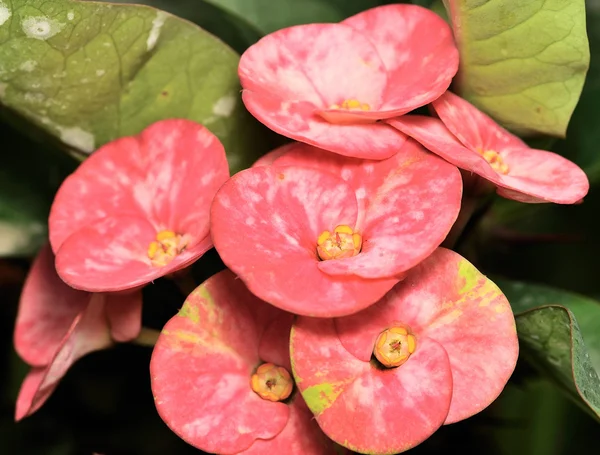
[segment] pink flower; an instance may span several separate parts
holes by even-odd
[[[72,364],[88,353],[107,348],[115,342],[125,342],[133,339],[140,333],[142,300],[141,292],[126,295],[104,294],[92,294],[72,289],[59,278],[54,267],[54,257],[49,245],[41,250],[34,262],[28,276],[21,296],[14,337],[15,348],[20,357],[32,367],[21,387],[17,401],[15,419],[19,420],[37,411],[49,397]]]
[[[552,202],[563,204],[570,204],[580,201],[589,191],[589,182],[584,172],[574,163],[554,153],[530,148],[524,142],[501,127],[490,118],[465,100],[450,92],[446,93],[432,103],[433,108],[441,120],[422,116],[405,116],[387,121],[389,124],[417,140],[427,148],[460,168],[473,172],[496,185],[498,194],[507,198],[527,203]]]
[[[150,126],[138,136],[121,138],[102,147],[83,163],[61,186],[52,207],[49,222],[51,244],[56,256],[56,267],[61,278],[74,288],[95,292],[114,291],[137,288],[155,279],[185,267],[196,260],[212,247],[209,232],[209,207],[215,192],[229,176],[228,167],[224,150],[218,139],[203,126],[187,120],[170,119],[158,122]]]
[[[514,318],[509,303],[499,289],[468,262],[453,251],[440,248],[416,268],[383,299],[366,310],[351,316],[335,319],[298,318],[292,330],[290,351],[294,378],[302,394],[322,429],[331,439],[361,453],[390,454],[408,450],[426,439],[442,425],[459,421],[480,412],[500,394],[515,366],[518,355],[518,345]]]
[[[395,156],[381,161],[364,160],[340,156],[300,143],[286,147],[286,152],[269,166],[259,166],[238,173],[222,186],[215,197],[211,210],[211,233],[216,248],[225,264],[238,275],[256,296],[280,308],[298,314],[322,317],[348,315],[373,304],[395,285],[407,271],[431,254],[447,235],[458,214],[462,190],[459,170],[426,151],[414,141],[408,140]],[[267,164],[272,160],[268,156],[260,162]]]
[[[254,297],[230,271],[226,270],[210,278],[189,295],[180,312],[166,324],[153,352],[150,367],[153,393],[159,414],[174,432],[191,445],[209,453],[246,454],[335,455],[334,444],[323,435],[299,394],[293,392],[293,382],[290,375],[289,336],[293,315],[278,310]]]
[[[458,68],[458,55],[449,26],[436,14],[420,6],[396,4],[369,9],[338,24],[309,24],[282,29],[263,38],[242,55],[239,66],[239,74],[243,90],[243,100],[248,110],[265,125],[283,135],[342,155],[372,159],[385,159],[395,153],[406,137],[377,120],[399,116],[436,99],[447,89]]]

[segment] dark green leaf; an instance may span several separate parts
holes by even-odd
[[[600,420],[600,380],[598,374],[600,370],[600,332],[597,327],[600,320],[600,303],[588,298],[542,286],[506,280],[495,280],[507,296],[516,315],[517,327],[522,351],[526,358],[566,390],[569,395],[587,406],[588,410]]]

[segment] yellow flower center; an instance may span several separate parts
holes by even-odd
[[[370,111],[370,105],[366,103],[362,103],[355,99],[348,99],[339,104],[334,104],[330,106],[330,109],[358,110],[366,111]]]
[[[507,174],[509,171],[509,167],[504,161],[499,153],[493,150],[479,150],[479,152],[495,171],[501,174]]]
[[[403,327],[392,327],[380,333],[376,340],[373,352],[378,361],[384,366],[388,368],[398,367],[407,361],[410,356],[416,349],[416,338]]]
[[[158,267],[162,267],[166,265],[185,249],[187,245],[187,239],[183,236],[168,230],[164,230],[157,233],[156,240],[151,242],[148,247],[147,254],[153,266]]]
[[[335,228],[333,232],[325,231],[320,234],[317,240],[317,251],[318,255],[321,260],[338,259],[346,258],[355,256],[360,252],[362,244],[362,236],[358,233],[354,232],[353,229],[346,225],[340,225]]]
[[[266,400],[275,402],[284,400],[290,396],[293,388],[293,380],[287,370],[283,367],[277,366],[271,363],[261,364],[251,378],[251,389],[262,398]]]

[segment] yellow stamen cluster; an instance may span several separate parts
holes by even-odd
[[[366,103],[362,103],[355,99],[349,99],[344,101],[340,104],[334,104],[329,108],[332,109],[357,110],[368,111],[370,110],[370,105]]]
[[[484,151],[480,151],[480,153],[483,157],[490,165],[495,171],[501,174],[507,174],[509,171],[509,167],[504,161],[499,153],[493,150],[486,150]]]
[[[153,266],[162,267],[166,265],[185,249],[187,242],[182,235],[176,234],[174,231],[164,230],[157,233],[156,240],[151,242],[148,247],[147,254]]]
[[[362,245],[362,236],[346,225],[339,225],[334,229],[333,233],[329,231],[325,231],[318,236],[317,243],[317,251],[318,255],[321,260],[338,259],[346,258],[355,256],[360,252]]]
[[[406,328],[402,327],[392,327],[380,333],[376,340],[373,352],[378,361],[384,366],[388,368],[392,368],[397,367],[405,363],[416,348],[416,340],[414,335],[410,334]]]
[[[293,388],[293,380],[287,370],[283,367],[277,366],[271,363],[264,363],[258,367],[255,374],[251,376],[251,389],[262,398],[266,400],[275,402],[284,400],[290,396]]]

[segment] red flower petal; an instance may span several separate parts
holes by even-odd
[[[465,147],[445,126],[440,120],[434,118],[417,115],[409,115],[387,120],[388,123],[416,140],[428,149],[449,162],[460,168],[474,172],[483,177],[491,181],[499,181],[498,175],[481,155]]]
[[[330,275],[354,275],[370,279],[399,276],[431,254],[441,243],[447,235],[458,215],[461,203],[462,181],[458,169],[426,151],[415,141],[410,140],[405,143],[397,154],[388,159],[380,161],[361,160],[342,157],[300,143],[274,162],[278,165],[289,165],[306,166],[337,174],[354,189],[359,206],[359,213],[356,227],[363,237],[363,246],[360,254],[350,258],[318,262],[319,269]]]
[[[298,143],[296,142],[293,142],[286,144],[275,149],[269,152],[263,156],[258,159],[252,166],[253,167],[268,166],[272,164],[278,158],[284,155],[289,151],[294,149]]]
[[[259,120],[268,127],[281,135],[346,156],[370,159],[384,159],[390,157],[396,152],[406,139],[405,135],[383,123],[334,124],[327,121],[315,114],[315,107],[313,103],[302,101],[281,99],[274,95],[265,93],[257,93],[245,89],[242,94],[242,98],[248,110]]]
[[[507,175],[497,173],[478,152],[463,145],[444,125],[441,121],[433,118],[409,115],[386,121],[391,125],[420,142],[427,148],[451,163],[461,168],[478,174],[496,185],[498,194],[511,199],[529,203],[552,202],[563,204],[572,204],[582,199],[589,191],[589,182],[586,175],[577,165],[554,153],[522,146],[516,147],[505,145],[496,150],[510,169]],[[498,143],[510,141],[504,136],[495,136],[493,140],[485,132],[475,131],[468,140],[487,144],[494,140]]]
[[[336,176],[306,168],[283,166],[263,166],[239,172],[221,187],[214,200],[211,213],[211,232],[214,243],[223,260],[246,284],[253,293],[262,299],[282,309],[299,314],[324,316],[349,314],[367,306],[375,301],[391,288],[398,279],[367,280],[350,277],[331,277],[319,270],[316,249],[317,238],[325,230],[332,230],[338,225],[355,226],[357,213],[356,200],[353,189]]]
[[[121,342],[127,342],[136,338],[139,334],[141,330],[142,320],[142,306],[143,300],[141,291],[135,291],[134,293],[122,294],[106,294],[106,313],[111,332],[111,336],[114,341]]]
[[[62,185],[55,199],[49,219],[51,243],[55,252],[71,234],[97,221],[116,216],[136,216],[145,218],[155,230],[154,234],[165,229],[188,234],[192,244],[204,239],[208,233],[208,211],[212,198],[219,187],[229,176],[224,149],[216,137],[203,126],[188,120],[170,119],[155,123],[144,130],[139,136],[122,138],[105,145],[84,162]]]
[[[57,275],[54,265],[54,257],[49,244],[41,249],[32,265],[21,295],[14,336],[14,343],[16,351],[23,360],[33,366],[45,366],[51,361],[74,320],[86,307],[91,297],[89,293],[78,291],[66,285]]]
[[[561,156],[551,152],[524,147],[516,148],[504,148],[500,154],[510,170],[507,175],[500,175],[497,192],[501,196],[519,201],[532,203],[541,202],[552,202],[562,204],[572,204],[578,202],[589,192],[589,181],[584,171],[571,161]]]
[[[288,420],[289,407],[283,403],[263,400],[250,388],[250,379],[253,371],[260,362],[258,351],[262,327],[267,323],[263,318],[272,318],[274,309],[254,297],[232,273],[226,270],[212,277],[190,294],[179,313],[166,324],[154,349],[150,365],[152,386],[158,412],[173,431],[190,444],[205,451],[223,453],[237,453],[250,447],[256,439],[270,439],[282,432]]]
[[[89,304],[84,311],[77,316],[68,330],[49,365],[44,368],[34,368],[26,378],[22,385],[17,401],[15,417],[17,421],[30,415],[40,408],[53,392],[70,367],[79,359],[88,353],[106,348],[112,344],[106,319],[104,316],[105,302],[103,295],[95,294],[91,299]]]
[[[369,363],[358,360],[344,349],[337,335],[333,320],[315,319],[300,317],[294,325],[291,338],[291,351],[294,377],[303,396],[324,432],[335,441],[351,449],[364,453],[391,454],[407,450],[425,440],[444,422],[450,405],[452,386],[452,378],[447,353],[437,342],[427,338],[421,339],[417,350],[406,363],[396,369],[384,371],[377,369]]]
[[[352,355],[363,360],[370,358],[377,334],[394,325],[408,326],[417,337],[417,353],[423,337],[434,339],[446,349],[450,360],[454,385],[452,402],[446,423],[452,423],[466,418],[484,409],[500,394],[514,369],[518,355],[518,346],[514,318],[508,302],[498,287],[478,271],[466,260],[452,251],[441,248],[409,273],[405,280],[397,285],[384,299],[365,310],[352,316],[336,319],[335,323],[338,335],[343,345]]]
[[[439,97],[449,86],[458,69],[459,56],[454,41],[451,28],[441,17],[427,9],[416,5],[393,4],[370,9],[342,21],[364,33],[376,47],[386,67],[388,74],[388,82],[385,93],[383,105],[379,108],[379,119],[398,116],[425,105]]]
[[[510,133],[488,116],[467,101],[451,92],[447,91],[431,104],[434,110],[451,133],[460,140],[464,146],[474,151],[478,149],[500,151],[507,147],[528,147],[521,139]]]
[[[205,239],[199,239],[183,251],[164,267],[153,266],[148,257],[148,245],[155,239],[156,230],[146,218],[126,216],[112,216],[92,223],[72,234],[62,245],[56,255],[56,268],[61,278],[72,287],[93,292],[106,292],[137,288],[155,279],[187,266],[207,251],[213,244]]]
[[[325,436],[314,419],[312,414],[304,402],[301,396],[298,394],[289,406],[290,412],[288,423],[282,432],[272,439],[266,440],[256,440],[249,449],[239,453],[245,455],[283,454],[290,455],[341,455],[346,452],[340,451],[330,439]]]
[[[298,100],[313,104],[315,109],[323,109],[350,99],[356,99],[368,104],[375,110],[379,108],[387,81],[386,70],[375,47],[364,35],[353,28],[342,24],[309,24],[286,28],[267,35],[245,51],[241,58],[238,71],[243,88],[254,93],[259,97],[266,95],[283,100]]]

